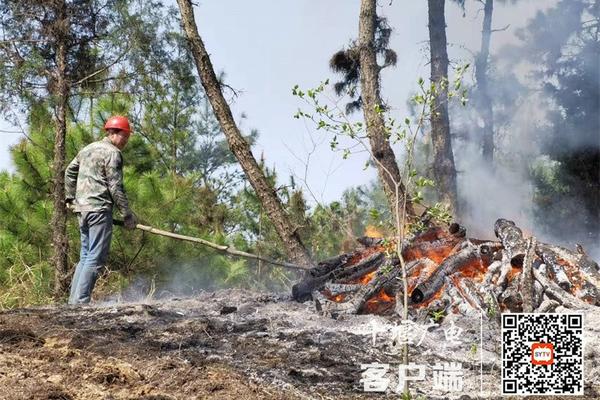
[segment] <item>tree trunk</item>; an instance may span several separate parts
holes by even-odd
[[[55,23],[56,55],[56,67],[53,78],[55,82],[50,86],[51,94],[54,99],[55,127],[53,170],[53,198],[54,210],[51,221],[53,230],[53,253],[52,260],[55,270],[54,293],[56,299],[62,298],[68,291],[69,284],[68,279],[68,243],[66,229],[67,212],[65,203],[64,178],[66,152],[65,148],[66,130],[66,120],[69,92],[69,85],[67,79],[67,44],[69,29],[69,24],[65,2],[63,1],[57,4],[57,18]]]
[[[475,66],[475,74],[480,97],[480,113],[484,123],[482,139],[482,151],[484,160],[490,165],[493,163],[494,151],[494,133],[492,104],[488,89],[487,73],[491,32],[491,27],[493,7],[493,0],[485,0],[482,34],[481,49],[476,59]]]
[[[431,82],[435,84],[436,92],[431,111],[431,132],[434,157],[433,173],[439,195],[440,201],[448,205],[451,213],[455,216],[458,211],[456,180],[456,172],[452,149],[448,111],[448,62],[446,34],[446,27],[444,11],[445,7],[445,0],[428,0],[428,8],[431,63]]]
[[[386,131],[383,115],[376,110],[383,107],[380,92],[379,72],[380,68],[377,63],[375,46],[376,14],[376,0],[362,0],[359,21],[359,37],[358,41],[359,51],[361,95],[363,103],[362,107],[373,158],[375,159],[379,177],[391,210],[394,215],[399,213],[401,221],[406,221],[405,215],[410,218],[416,216],[413,206],[409,199],[405,199],[406,192],[397,163],[395,154],[389,143],[389,136]]]
[[[211,62],[202,40],[198,32],[194,17],[192,5],[190,0],[177,0],[180,10],[184,27],[191,51],[202,83],[216,116],[228,142],[230,148],[239,162],[250,183],[256,192],[261,203],[272,222],[290,258],[297,264],[307,267],[311,267],[313,263],[298,234],[297,230],[290,221],[275,191],[269,184],[264,174],[253,155],[248,143],[241,134],[232,116],[231,111],[222,93],[220,84],[216,76]]]

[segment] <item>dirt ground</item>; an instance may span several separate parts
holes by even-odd
[[[159,341],[151,342],[136,340],[140,327],[119,325],[116,329],[105,329],[95,326],[94,322],[69,318],[58,318],[41,310],[30,310],[17,313],[5,314],[0,317],[0,385],[3,389],[0,397],[7,400],[17,399],[64,400],[129,399],[150,400],[219,398],[224,399],[254,398],[259,399],[294,399],[295,395],[264,384],[258,385],[229,366],[216,362],[208,362],[204,356],[187,350],[195,339],[163,347]]]
[[[233,290],[204,294],[192,299],[176,299],[140,304],[102,304],[74,307],[64,306],[13,310],[0,313],[0,399],[79,400],[280,399],[397,399],[400,395],[364,393],[360,383],[360,364],[371,361],[397,363],[398,359],[371,345],[371,338],[352,333],[357,326],[366,326],[373,316],[359,315],[341,321],[323,317],[310,310],[309,304],[300,304],[280,296]],[[468,348],[456,354],[457,359],[469,366],[471,356]],[[428,396],[419,398],[481,398],[466,388],[462,397]],[[440,339],[439,332],[422,346],[431,349]],[[424,362],[437,360],[431,352],[421,350]],[[497,369],[493,368],[485,382],[496,380]],[[477,373],[470,382],[478,389],[480,380]],[[471,366],[478,374],[480,365],[473,361]],[[465,337],[478,332],[466,331]]]
[[[263,328],[253,323],[228,324],[210,318],[207,314],[225,315],[232,310],[215,303],[206,308],[206,299],[196,300],[173,300],[156,304],[105,305],[74,307],[54,307],[16,310],[0,313],[0,398],[8,400],[18,399],[61,400],[133,399],[144,400],[201,399],[293,399],[330,397],[307,393],[284,383],[270,383],[258,378],[247,364],[285,363],[285,359],[277,355],[263,356],[268,348],[256,347],[256,341],[241,338],[241,334],[253,331],[262,332]],[[229,335],[236,335],[239,339],[234,350],[244,361],[241,366],[234,366],[223,357],[222,347],[227,344]]]

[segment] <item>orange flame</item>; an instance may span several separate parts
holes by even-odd
[[[384,289],[381,289],[378,294],[370,298],[366,303],[364,307],[367,312],[372,313],[378,314],[387,310],[392,307],[395,302],[395,298],[387,294]]]
[[[365,236],[373,238],[383,238],[384,236],[382,232],[376,227],[372,225],[368,225],[365,230]]]
[[[345,295],[343,294],[339,294],[335,296],[334,296],[332,300],[336,302],[341,302],[345,299]]]
[[[370,282],[373,278],[376,272],[375,270],[364,275],[359,279],[358,283],[362,284],[366,284]]]
[[[382,289],[379,294],[379,297],[382,301],[389,302],[395,301],[395,298],[387,294],[384,289]]]

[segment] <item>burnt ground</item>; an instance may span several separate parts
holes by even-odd
[[[337,320],[318,315],[310,302],[300,304],[281,296],[237,290],[224,290],[187,299],[177,299],[135,304],[98,304],[90,306],[33,308],[0,312],[0,399],[68,399],[135,399],[139,400],[194,399],[376,399],[397,398],[393,376],[388,394],[362,392],[360,365],[373,362],[386,363],[397,369],[400,358],[383,333],[372,343],[372,324],[390,324],[389,318],[366,315],[345,316]],[[464,329],[458,344],[441,347],[444,336],[442,326],[432,327],[421,336],[422,343],[411,345],[412,361],[420,364],[448,361],[462,362],[465,370],[464,389],[459,393],[432,391],[430,379],[413,386],[413,394],[432,399],[453,398],[499,398],[500,367],[499,328],[495,322],[485,321],[483,347],[477,346],[480,342],[480,320],[449,316],[443,324],[454,322]],[[586,327],[592,326],[585,349],[586,399],[598,398],[600,319],[595,315],[587,319]]]

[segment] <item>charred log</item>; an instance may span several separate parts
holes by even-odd
[[[462,298],[472,307],[477,310],[486,310],[486,304],[483,297],[479,293],[477,288],[474,282],[468,279],[462,279],[459,275],[452,280],[459,291]]]
[[[401,274],[401,269],[398,265],[391,263],[388,259],[376,272],[372,279],[366,284],[361,286],[356,292],[345,297],[342,302],[333,301],[320,293],[315,295],[315,303],[317,310],[324,314],[336,317],[341,314],[364,312],[372,312],[372,308],[379,311],[387,310],[391,310],[398,301],[389,293],[392,287],[395,291],[395,295],[401,299],[403,291],[398,282],[398,278]],[[406,265],[407,273],[411,273],[418,265],[420,261],[413,261]]]
[[[554,312],[556,308],[560,305],[560,303],[547,297],[545,297],[545,298],[540,305],[535,311],[539,313],[545,313]]]
[[[362,260],[353,266],[346,266],[351,257],[347,258],[339,258],[345,261],[337,265],[333,261],[323,266],[318,266],[310,270],[308,276],[300,282],[296,284],[292,287],[292,296],[296,301],[303,302],[311,299],[313,292],[323,289],[325,284],[330,281],[338,281],[342,279],[354,279],[375,270],[384,261],[384,256],[382,252],[375,252]],[[317,276],[313,276],[312,271],[318,269]]]
[[[523,312],[523,301],[519,287],[519,277],[515,277],[509,284],[507,288],[500,294],[498,300],[501,305],[501,309],[504,308],[509,310],[513,312]]]
[[[317,310],[325,314],[335,317],[340,314],[356,313],[375,295],[381,291],[386,283],[396,280],[402,269],[396,268],[388,262],[379,268],[372,279],[366,285],[362,285],[357,291],[342,302],[338,302],[332,301],[323,296],[315,293],[315,303]]]
[[[330,295],[335,296],[346,293],[355,292],[363,286],[359,284],[343,284],[327,282],[325,285],[325,290],[329,292]]]
[[[293,299],[299,302],[303,302],[311,299],[314,291],[322,289],[325,284],[330,278],[330,273],[322,276],[314,278],[306,278],[298,283],[292,286],[292,295]]]
[[[494,230],[496,235],[501,241],[507,253],[512,264],[516,266],[522,265],[522,261],[526,248],[526,242],[523,238],[523,235],[521,229],[517,227],[513,221],[502,219],[498,219],[495,224]]]
[[[543,261],[546,265],[553,272],[555,280],[557,281],[559,286],[564,290],[569,290],[572,285],[563,267],[558,263],[556,254],[554,252],[546,250],[545,252],[542,248],[539,252]]]
[[[350,258],[351,258],[352,254],[348,253],[344,253],[344,254],[324,260],[318,263],[317,266],[309,270],[309,274],[313,277],[319,277],[325,275],[334,270],[342,266],[347,263]]]
[[[587,256],[583,250],[575,252],[560,246],[554,246],[546,244],[540,244],[537,248],[537,252],[542,258],[544,253],[553,255],[556,260],[561,259],[576,267],[579,272],[588,280],[597,287],[600,286],[600,274],[598,264]]]
[[[550,298],[558,302],[562,305],[568,308],[575,309],[587,309],[590,305],[575,297],[565,291],[559,286],[555,283],[537,271],[533,271],[535,277],[545,289],[545,294]]]
[[[457,253],[445,259],[433,275],[423,283],[414,288],[410,296],[411,304],[417,304],[428,299],[441,288],[444,283],[446,277],[457,271],[460,267],[470,263],[480,261],[483,255],[489,255],[489,246],[485,245],[480,246],[476,246],[467,241],[465,248],[461,250]]]
[[[498,320],[500,312],[537,312],[556,309],[557,305],[578,309],[600,305],[600,275],[597,264],[588,257],[582,249],[573,251],[560,247],[537,242],[534,237],[525,240],[520,229],[511,221],[499,219],[494,226],[499,242],[465,238],[466,231],[456,223],[447,228],[435,227],[403,240],[403,261],[408,265],[407,278],[410,314],[418,318],[425,318],[440,311],[466,314],[484,311],[488,318]],[[360,239],[365,248],[324,261],[310,271],[305,279],[293,288],[294,299],[313,298],[319,311],[335,317],[345,313],[373,312],[378,313],[394,311],[403,314],[404,286],[399,278],[402,274],[401,263],[395,252],[394,240],[368,239]]]
[[[472,313],[476,311],[476,308],[471,305],[465,298],[461,292],[461,289],[458,287],[457,282],[449,277],[445,278],[448,297],[450,298],[451,305],[451,309],[459,313],[464,315]]]
[[[497,260],[498,261],[493,261],[489,266],[487,270],[486,274],[484,278],[484,285],[487,287],[491,286],[493,281],[494,277],[499,276],[502,265],[503,265],[502,262]]]
[[[384,239],[382,238],[365,237],[361,237],[357,239],[358,243],[366,247],[371,247],[381,245],[384,241]]]
[[[505,290],[508,284],[509,274],[512,272],[513,268],[508,255],[504,251],[500,263],[500,274],[497,281],[496,285],[497,289],[501,292]]]
[[[577,297],[581,300],[586,301],[584,302],[592,304],[600,307],[600,289],[596,286],[587,280],[583,282],[582,287]]]
[[[363,276],[376,270],[385,260],[385,256],[383,252],[376,252],[371,255],[354,266],[348,267],[334,271],[332,273],[335,280],[340,281],[343,283],[352,283],[353,280],[357,280]]]
[[[465,227],[460,225],[457,223],[451,223],[448,229],[448,232],[453,236],[458,238],[462,238],[466,237],[466,232],[467,232]]]
[[[533,312],[535,305],[535,301],[533,279],[533,259],[535,255],[535,251],[536,241],[535,237],[531,237],[528,241],[527,248],[523,264],[523,271],[521,277],[521,293],[523,301],[523,311],[529,313]]]

